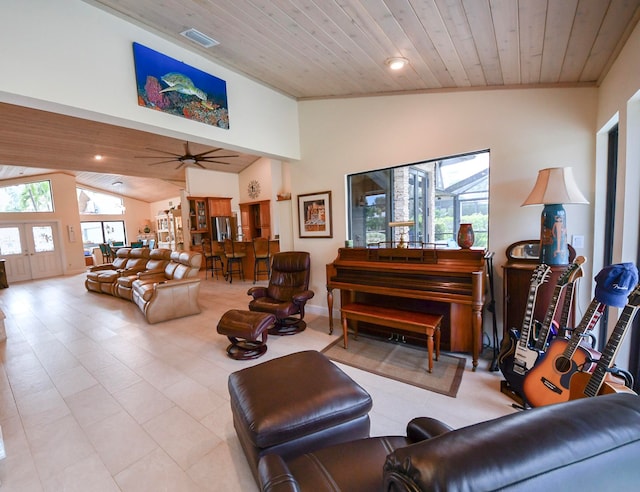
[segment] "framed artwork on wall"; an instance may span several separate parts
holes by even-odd
[[[225,81],[137,43],[133,43],[133,48],[138,98],[138,105],[196,121],[229,130],[229,121],[226,82]]]
[[[298,196],[299,238],[332,238],[332,222],[331,195],[330,191],[316,193],[299,195]]]

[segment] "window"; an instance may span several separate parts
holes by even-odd
[[[51,191],[51,184],[49,180],[43,180],[34,182],[0,187],[0,212],[53,212],[53,201]]]
[[[126,238],[124,225],[124,221],[93,221],[89,222],[81,222],[82,237],[84,248],[88,250],[95,247],[102,243],[119,244],[126,244]]]
[[[475,247],[486,247],[488,242],[489,164],[489,151],[473,153],[350,175],[347,179],[349,202],[349,237],[355,246],[369,246],[384,242],[392,244],[405,241],[423,243],[427,242],[456,247],[457,231],[461,223],[472,223],[475,234]],[[389,222],[405,224],[398,226],[390,226]]]
[[[80,188],[77,188],[77,197],[79,210],[80,214],[94,214],[117,215],[121,215],[125,213],[125,209],[122,198],[115,196]]]

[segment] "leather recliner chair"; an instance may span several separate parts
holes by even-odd
[[[552,490],[575,491],[596,490],[636,490],[640,481],[638,458],[640,454],[640,398],[628,392],[587,398],[528,410],[455,430],[436,420],[423,418],[415,419],[408,424],[407,437],[373,437],[344,443],[286,460],[274,454],[263,456],[258,464],[261,489],[269,492],[306,491],[429,491],[434,490],[513,491]]]
[[[172,251],[169,249],[159,248],[157,249],[152,249],[149,254],[149,258],[145,266],[144,270],[131,275],[127,275],[119,277],[116,282],[115,294],[119,297],[132,301],[133,299],[133,282],[145,276],[153,274],[162,273],[170,260]]]
[[[308,289],[310,273],[310,256],[308,252],[282,252],[272,255],[271,274],[267,287],[261,286],[251,287],[247,294],[253,297],[249,304],[249,310],[274,314],[276,318],[276,325],[268,333],[279,335],[287,335],[301,332],[306,328],[306,324],[303,320],[305,303],[314,296],[314,292]]]
[[[199,289],[201,280],[198,275],[202,260],[202,254],[198,252],[174,251],[171,255],[171,260],[165,267],[164,271],[157,273],[142,274],[132,284],[132,299],[144,314],[147,322],[151,324],[159,322],[200,313],[198,302]]]

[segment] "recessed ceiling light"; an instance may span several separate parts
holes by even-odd
[[[215,46],[221,43],[193,28],[190,28],[180,33],[181,35],[198,44],[203,47],[207,48]]]
[[[123,184],[123,182],[121,181],[116,181],[112,183],[112,185],[117,187],[118,186],[122,186]]]
[[[95,155],[94,158],[96,160],[102,160],[103,158],[103,156],[98,154],[99,155]]]
[[[410,61],[406,58],[402,57],[391,57],[386,60],[385,63],[390,69],[395,70],[399,70],[405,67],[409,62]]]

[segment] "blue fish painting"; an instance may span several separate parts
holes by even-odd
[[[138,104],[145,107],[190,119],[225,129],[229,129],[229,122],[226,83],[225,81],[137,43],[133,43],[133,47]]]

